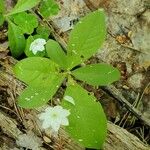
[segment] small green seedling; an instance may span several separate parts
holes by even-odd
[[[85,147],[90,148],[100,149],[105,141],[107,129],[107,123],[105,115],[101,105],[92,94],[87,91],[76,81],[79,80],[91,85],[96,86],[105,86],[112,83],[120,78],[120,74],[118,70],[110,65],[104,63],[100,64],[95,64],[80,66],[82,64],[94,54],[95,54],[100,47],[103,43],[106,36],[106,32],[105,15],[102,9],[96,11],[89,14],[79,21],[71,32],[69,38],[67,49],[67,53],[65,53],[61,47],[56,41],[52,40],[48,40],[46,44],[46,51],[49,58],[35,57],[30,57],[22,60],[15,65],[14,70],[17,77],[28,85],[18,98],[18,105],[24,108],[30,109],[40,107],[47,103],[55,94],[59,88],[63,84],[61,83],[66,83],[66,88],[64,96],[61,102],[61,106],[70,111],[69,120],[69,126],[65,128],[72,137]],[[48,13],[43,13],[44,16]]]
[[[9,46],[11,53],[13,57],[17,58],[25,52],[26,55],[30,57],[35,55],[29,51],[28,47],[29,41],[31,41],[32,34],[34,34],[33,37],[35,39],[41,37],[46,39],[44,40],[47,40],[50,33],[49,29],[45,26],[40,25],[37,16],[30,11],[29,10],[37,6],[39,6],[39,12],[42,16],[43,18],[47,18],[58,13],[59,8],[57,4],[56,4],[54,0],[28,0],[18,0],[17,4],[15,6],[10,12],[6,12],[4,0],[0,0],[0,26],[3,25],[3,24],[5,20],[8,24],[8,36]],[[43,52],[38,52],[36,56],[41,56],[45,55],[45,51]],[[37,27],[36,34],[36,36],[34,32],[34,31]],[[26,38],[30,38],[29,39],[26,43]]]

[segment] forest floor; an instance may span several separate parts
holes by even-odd
[[[86,14],[99,8],[103,8],[105,10],[107,18],[107,38],[100,52],[90,59],[87,63],[104,62],[111,64],[116,67],[121,71],[121,80],[112,85],[114,87],[103,87],[95,88],[86,85],[85,87],[88,91],[93,92],[96,97],[101,103],[105,111],[108,120],[126,130],[134,135],[146,146],[150,144],[150,2],[147,0],[123,0],[57,0],[61,8],[59,14],[50,19],[48,24],[53,28],[53,37],[65,48],[68,38],[68,34],[78,20]],[[11,66],[16,62],[11,56],[8,46],[7,31],[7,24],[0,28],[0,71],[7,73],[7,77],[4,79],[0,75],[0,148],[3,150],[19,149],[15,141],[16,137],[20,134],[27,133],[33,139],[35,143],[44,143],[41,149],[64,149],[60,146],[64,144],[61,138],[58,140],[49,138],[49,132],[43,135],[36,126],[36,121],[34,118],[36,114],[36,111],[23,110],[17,107],[15,100],[17,96],[24,87],[25,85],[18,81],[12,75]],[[8,7],[13,7],[13,1],[8,1]],[[121,148],[117,150],[125,150],[125,148]],[[78,145],[75,149],[79,149]],[[70,148],[65,148],[69,150]]]

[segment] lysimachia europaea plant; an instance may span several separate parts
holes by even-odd
[[[28,85],[18,98],[18,105],[24,108],[28,108],[28,109],[40,107],[47,103],[52,98],[64,81],[66,82],[66,87],[64,95],[60,105],[65,109],[69,110],[70,114],[66,112],[66,116],[68,116],[69,122],[69,126],[65,127],[66,131],[75,139],[81,144],[87,148],[91,148],[100,149],[105,140],[107,128],[107,123],[106,118],[101,105],[96,99],[93,94],[85,90],[76,80],[79,80],[91,85],[96,86],[105,86],[119,79],[120,75],[119,71],[115,68],[110,65],[104,63],[100,64],[81,65],[94,54],[95,54],[105,40],[106,35],[105,14],[101,9],[94,12],[90,13],[79,21],[71,32],[70,34],[66,52],[62,48],[57,42],[51,39],[47,41],[46,46],[46,51],[48,58],[38,57],[32,57],[26,58],[20,61],[15,65],[14,70],[17,77]],[[61,107],[56,109],[62,109]],[[41,118],[44,116],[42,114]]]
[[[3,25],[3,24],[5,20],[8,24],[8,36],[9,46],[12,56],[16,57],[17,58],[25,52],[26,55],[30,57],[31,56],[35,56],[29,49],[29,44],[36,39],[40,37],[41,38],[45,38],[43,39],[48,40],[48,37],[50,33],[49,28],[40,24],[39,23],[37,16],[33,13],[32,13],[31,9],[35,7],[39,8],[38,12],[45,19],[53,15],[57,14],[57,13],[59,9],[58,5],[56,4],[54,0],[18,0],[17,4],[15,5],[13,9],[8,12],[6,11],[5,6],[6,5],[4,0],[0,0],[0,26]],[[36,56],[44,56],[45,55],[45,51],[40,51],[42,52],[37,52]],[[34,32],[35,30],[36,28],[36,33]]]

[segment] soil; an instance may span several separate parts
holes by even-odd
[[[49,20],[54,32],[53,37],[64,47],[68,39],[68,35],[76,22],[83,16],[90,12],[99,8],[103,8],[105,10],[107,18],[107,38],[103,46],[98,53],[86,62],[88,64],[101,62],[105,62],[111,64],[116,67],[121,71],[121,80],[113,84],[126,100],[150,122],[150,46],[150,4],[148,0],[125,0],[57,0],[61,8],[60,13]],[[16,135],[21,132],[26,133],[36,141],[40,145],[41,141],[44,143],[42,149],[63,149],[63,141],[60,135],[59,140],[53,138],[49,138],[50,134],[47,130],[47,133],[43,135],[35,118],[36,113],[41,110],[32,111],[34,110],[23,110],[16,105],[16,98],[25,86],[24,84],[17,80],[14,80],[14,76],[9,78],[10,83],[6,83],[0,74],[0,113],[5,116],[2,117],[9,120],[8,124],[15,126],[16,130],[6,129],[6,131],[1,122],[0,130],[0,148],[5,150],[16,149],[20,149],[16,142]],[[117,100],[115,96],[109,91],[102,87],[94,87],[87,85],[83,85],[89,92],[93,92],[102,105],[106,114],[108,120],[138,137],[145,145],[150,144],[150,127],[143,121],[139,118],[121,102]],[[11,56],[8,45],[7,32],[7,24],[4,24],[4,26],[0,28],[0,73],[6,72],[8,76],[13,73],[10,67],[16,62]],[[55,99],[58,99],[62,94],[65,87],[63,84],[58,93],[56,94]],[[12,7],[13,1],[9,1],[8,8]],[[3,121],[1,115],[0,122]]]

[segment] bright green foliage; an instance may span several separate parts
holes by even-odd
[[[25,51],[25,54],[30,57],[35,56],[41,56],[41,57],[45,56],[46,52],[47,51],[39,51],[35,54],[32,53],[32,51],[30,51],[30,45],[32,41],[38,38],[43,38],[47,41],[50,34],[50,31],[48,26],[41,26],[41,24],[38,28],[38,20],[35,14],[33,14],[28,12],[26,12],[39,4],[41,0],[18,0],[17,3],[13,9],[8,13],[4,14],[5,11],[4,0],[0,0],[0,26],[3,25],[3,24],[5,20],[8,22],[9,26],[8,33],[8,37],[10,50],[13,56],[17,58],[18,57]],[[55,14],[58,12],[59,8],[57,4],[54,0],[43,0],[41,4],[40,5],[41,15],[42,13],[43,17],[50,16]],[[29,35],[34,34],[34,30],[36,27],[37,34],[32,37],[33,36],[29,36],[27,41],[27,45],[25,42],[26,42],[24,35],[29,34]],[[46,12],[45,10],[46,8]]]
[[[29,36],[26,42],[26,44],[25,51],[24,51],[27,57],[28,55],[28,57],[41,56],[41,57],[45,56],[46,53],[44,49],[44,51],[38,51],[37,54],[32,54],[34,53],[30,50],[30,46],[33,41],[38,38],[43,38],[43,36],[41,35],[36,35],[32,36]]]
[[[5,9],[4,0],[0,0],[0,27],[4,22],[4,18],[3,14],[5,11]]]
[[[94,12],[87,15],[87,16],[80,20],[70,34],[69,39],[68,48],[67,46],[68,54],[70,58],[69,63],[70,61],[70,68],[71,68],[83,62],[89,58],[94,54],[95,54],[105,40],[106,32],[105,15],[104,13],[101,9]]]
[[[33,39],[42,38],[43,38],[43,35],[37,34],[36,33],[33,37],[35,38]]]
[[[4,21],[4,18],[2,14],[0,12],[0,26],[3,25]]]
[[[9,21],[8,28],[8,35],[9,45],[12,55],[13,56],[17,58],[18,57],[23,53],[25,46],[25,38],[23,34],[22,33],[21,29],[13,23],[14,22]]]
[[[65,96],[69,96],[73,98],[74,100],[75,105],[72,104],[67,101],[63,100],[62,105],[65,108],[69,110],[70,110],[71,114],[69,117],[69,126],[67,127],[66,128],[70,135],[80,143],[86,147],[88,148],[92,148],[99,149],[101,148],[106,136],[106,129],[107,123],[105,115],[101,106],[99,102],[96,102],[96,98],[92,95],[91,94],[89,95],[87,91],[82,88],[82,87],[75,83],[73,85],[69,84],[66,90],[65,95]]]
[[[4,13],[5,11],[5,5],[4,0],[0,0],[0,13]]]
[[[82,67],[73,71],[72,74],[78,79],[84,81],[89,84],[96,86],[105,86],[112,83],[113,82],[119,80],[120,76],[120,72],[115,68],[110,65],[106,64],[90,64],[92,65],[88,65],[84,67]]]
[[[41,14],[44,18],[48,18],[49,17],[57,14],[59,10],[59,7],[55,1],[56,0],[43,0],[40,5],[40,6],[39,10]]]
[[[26,108],[34,108],[39,107],[47,103],[53,96],[54,95],[61,84],[64,78],[64,75],[61,75],[57,72],[59,71],[57,65],[50,60],[46,58],[36,57],[31,57],[26,59],[25,59],[17,63],[14,68],[14,71],[17,77],[24,82],[29,85],[23,92],[20,96],[18,100],[19,107],[20,106]]]
[[[58,72],[58,68],[56,64],[50,60],[46,58],[36,57],[30,57],[25,59],[24,59],[20,61],[15,65],[14,70],[16,77],[23,81],[27,84],[29,85],[33,85],[32,83],[35,79],[36,81],[40,80],[37,78],[41,78],[40,76],[42,75],[44,79],[44,75],[45,75],[53,73]],[[36,85],[36,82],[35,83]]]
[[[64,77],[65,76],[61,76],[58,74],[52,74],[48,76],[46,77],[48,78],[43,78],[44,81],[38,82],[37,81],[38,85],[36,86],[32,86],[32,85],[27,87],[23,92],[18,99],[18,105],[24,108],[35,108],[40,107],[47,103],[53,96],[56,92],[63,81]]]
[[[8,15],[10,15],[22,12],[28,10],[29,10],[37,5],[38,5],[41,0],[18,0],[17,4],[15,6]]]
[[[36,33],[42,36],[42,38],[43,38],[47,40],[48,40],[48,38],[51,32],[49,27],[45,25],[40,24],[37,28],[36,31]]]
[[[56,41],[52,40],[48,40],[46,46],[46,48],[47,56],[51,58],[50,59],[56,63],[60,66],[65,69],[67,68],[67,57],[65,53],[62,49],[61,47]]]
[[[118,79],[120,75],[118,70],[109,65],[105,64],[94,64],[79,68],[75,69],[78,64],[80,64],[95,54],[104,41],[106,35],[105,18],[104,12],[101,10],[97,10],[83,18],[75,27],[72,32],[71,32],[67,49],[67,54],[63,51],[60,45],[55,41],[49,40],[46,45],[46,51],[47,55],[50,59],[46,58],[36,57],[32,57],[25,59],[21,61],[14,67],[14,71],[17,77],[21,80],[28,84],[28,86],[20,96],[18,102],[21,107],[27,108],[31,108],[40,107],[51,99],[65,78],[66,90],[62,104],[65,108],[70,110],[71,113],[69,117],[69,125],[66,129],[74,139],[75,139],[84,146],[90,148],[100,149],[101,148],[106,136],[106,118],[100,103],[96,102],[96,98],[85,90],[79,85],[74,81],[74,77],[92,85],[105,85],[109,84]],[[46,11],[49,8],[46,8],[49,3],[53,1],[50,0],[41,2],[44,3],[40,5],[40,12],[42,9],[46,10],[41,14],[45,17],[47,17],[49,12]],[[32,41],[40,35],[36,35],[36,37],[30,36],[28,39],[26,49],[29,49],[29,46]],[[72,101],[66,101],[66,96],[70,97]]]
[[[23,33],[30,34],[32,34],[34,30],[34,27],[35,29],[38,25],[38,21],[35,15],[31,14],[32,13],[23,12],[21,13],[19,13],[13,16],[14,20],[15,25],[16,24],[22,29]]]
[[[32,52],[31,50],[30,52],[30,46],[33,41],[34,41],[34,37],[31,35],[31,37],[30,35],[26,41],[25,51],[24,51],[26,55],[26,56],[31,57],[35,56]],[[36,55],[37,55],[37,54],[36,53]],[[43,56],[44,56],[44,55],[43,54]]]

